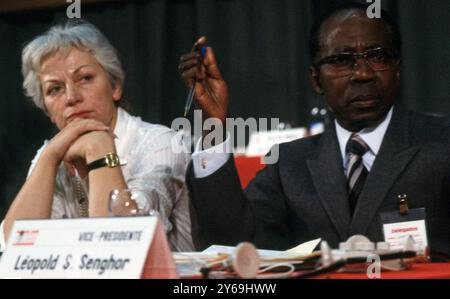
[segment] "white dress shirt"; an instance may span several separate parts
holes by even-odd
[[[116,150],[122,164],[121,168],[128,188],[143,189],[147,197],[138,198],[137,203],[140,209],[149,212],[149,202],[158,200],[160,207],[160,216],[168,234],[168,238],[173,251],[190,251],[194,249],[191,237],[189,208],[188,203],[188,191],[185,184],[185,171],[190,158],[187,150],[183,150],[182,136],[164,126],[144,122],[138,117],[132,116],[119,107],[117,120],[114,132],[118,137],[115,141]],[[86,181],[79,178],[69,177],[62,163],[56,177],[56,183],[51,215],[51,218],[78,218],[80,208],[75,196],[75,180],[81,180],[85,194],[88,194],[88,186]],[[39,149],[31,164],[28,176],[31,173],[48,141],[45,141],[43,146]],[[0,250],[5,247],[2,222],[0,232]]]
[[[202,178],[212,174],[223,166],[227,162],[231,155],[229,149],[231,148],[229,135],[227,135],[226,141],[220,144],[206,150],[202,150],[201,146],[202,142],[202,137],[198,142],[192,157],[195,178]],[[392,117],[393,107],[392,107],[382,122],[377,127],[368,129],[364,129],[357,133],[361,136],[371,149],[363,156],[363,163],[367,170],[370,171],[380,147],[386,131]],[[352,133],[349,131],[343,128],[335,121],[336,127],[336,131],[344,167],[344,173],[347,168],[348,162],[345,152],[346,145]]]
[[[193,154],[192,155],[194,174],[196,178],[201,178],[206,177],[210,175],[220,168],[227,162],[231,155],[231,150],[230,137],[228,133],[225,142],[219,144],[206,150],[202,150],[202,142],[203,138],[200,138],[197,143]]]
[[[357,133],[366,143],[369,147],[369,151],[364,154],[362,158],[363,160],[363,164],[368,171],[370,171],[373,165],[375,159],[381,146],[382,141],[392,117],[393,108],[391,108],[385,118],[377,127],[373,128],[366,128]],[[348,141],[353,133],[345,129],[335,120],[337,139],[338,137],[339,146],[342,158],[343,159],[344,171],[346,173],[349,161],[349,158],[345,151],[346,145]]]

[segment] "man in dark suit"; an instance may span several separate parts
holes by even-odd
[[[336,10],[323,18],[312,31],[311,42],[312,65],[310,71],[313,89],[323,96],[336,119],[324,134],[294,141],[280,145],[278,162],[260,171],[246,189],[242,191],[231,154],[227,156],[196,151],[187,174],[191,196],[192,230],[196,248],[201,249],[213,244],[236,244],[242,241],[251,241],[259,248],[286,249],[312,239],[321,237],[334,247],[354,234],[362,234],[374,241],[384,240],[380,214],[399,210],[399,196],[406,195],[410,209],[425,208],[428,239],[432,251],[450,253],[450,128],[448,120],[403,110],[394,104],[400,79],[400,36],[394,22],[384,13],[381,19],[369,19],[363,6],[352,5]],[[179,69],[187,85],[191,86],[196,75],[196,101],[208,117],[217,117],[223,124],[227,115],[228,95],[226,84],[219,71],[211,48],[207,48],[204,58],[198,52],[182,55]],[[196,45],[199,50],[206,42],[202,37]],[[221,143],[215,147],[225,148]]]

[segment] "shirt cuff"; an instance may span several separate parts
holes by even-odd
[[[0,225],[0,252],[4,252],[6,249],[6,245],[4,233],[4,220],[3,220]]]
[[[192,155],[194,174],[196,178],[203,178],[208,176],[212,174],[222,167],[226,163],[230,157],[231,150],[230,137],[228,133],[226,140],[222,143],[202,151],[202,145],[203,137],[200,138],[196,145],[194,153]]]

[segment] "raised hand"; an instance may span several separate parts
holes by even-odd
[[[203,57],[201,51],[206,45],[206,37],[201,36],[194,45],[191,52],[181,56],[178,69],[187,87],[191,88],[195,81],[195,100],[198,106],[202,109],[204,117],[209,118],[209,117],[218,118],[224,125],[227,115],[229,98],[227,85],[223,78],[217,65],[215,56],[212,48],[206,46]]]

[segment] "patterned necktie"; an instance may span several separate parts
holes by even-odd
[[[349,159],[346,173],[348,185],[350,211],[352,216],[355,209],[358,198],[364,186],[365,181],[368,174],[367,170],[364,166],[362,162],[362,157],[369,149],[369,147],[360,136],[356,134],[352,134],[346,146],[346,153]]]

